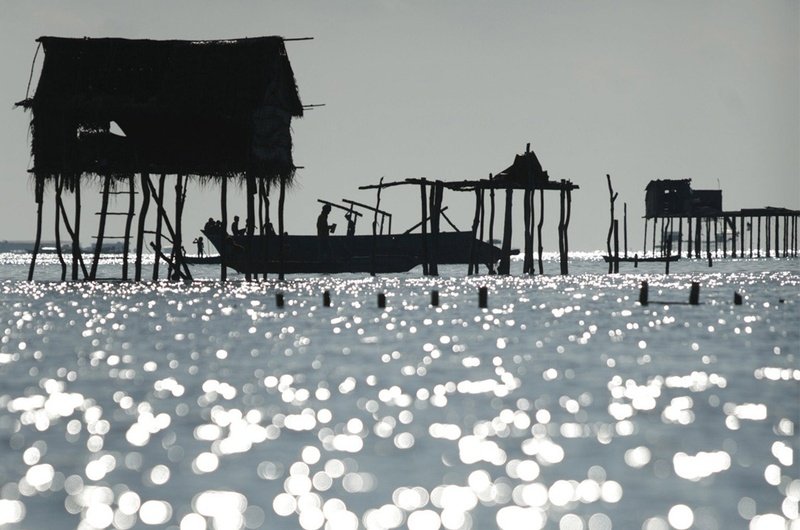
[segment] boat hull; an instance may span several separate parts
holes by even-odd
[[[500,260],[501,249],[473,238],[470,232],[443,232],[436,236],[417,234],[333,236],[322,238],[315,236],[287,235],[283,236],[283,257],[281,261],[281,237],[275,235],[233,236],[226,234],[203,231],[205,235],[223,258],[225,265],[241,273],[330,273],[365,272],[386,273],[405,272],[425,262],[425,252],[439,264],[468,264],[474,252],[476,262],[488,265]]]

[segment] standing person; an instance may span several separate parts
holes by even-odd
[[[317,222],[317,233],[318,237],[324,238],[328,237],[329,233],[333,233],[336,227],[336,224],[328,224],[328,216],[331,210],[331,206],[328,204],[324,204],[321,212],[318,217]]]
[[[204,241],[203,237],[198,237],[193,241],[196,245],[197,249],[197,253],[200,258],[204,257]]]
[[[331,206],[325,203],[317,219],[317,233],[319,244],[319,255],[321,260],[325,260],[330,258],[331,251],[330,247],[329,234],[335,230],[336,224],[328,224],[328,216],[331,210]]]

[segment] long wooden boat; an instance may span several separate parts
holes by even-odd
[[[387,273],[405,272],[425,262],[425,252],[430,257],[435,256],[437,264],[468,264],[473,254],[476,262],[487,265],[496,263],[500,259],[502,252],[500,248],[472,237],[470,232],[442,232],[435,236],[417,233],[372,235],[330,236],[326,238],[310,235],[273,235],[235,236],[217,231],[202,231],[222,257],[226,265],[241,273],[329,273],[364,272]],[[283,239],[283,259],[281,259],[281,239]],[[519,250],[513,250],[511,254],[517,254]]]

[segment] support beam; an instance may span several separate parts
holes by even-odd
[[[280,178],[279,201],[278,207],[279,237],[279,280],[282,281],[285,279],[284,269],[285,261],[285,226],[284,221],[285,193],[286,183],[284,178]]]
[[[162,243],[162,229],[164,216],[163,215],[163,208],[159,207],[156,214],[156,225],[154,247],[155,245],[155,256],[152,279],[155,281],[159,279]],[[163,197],[165,184],[165,174],[161,174],[159,178],[158,197]],[[148,178],[147,183],[151,190],[155,188]]]
[[[221,216],[223,239],[222,244],[223,248],[220,249],[221,262],[220,277],[221,282],[227,281],[227,268],[224,255],[226,254],[225,247],[227,240],[227,222],[228,218],[227,211],[227,180],[229,179],[223,177],[220,183],[220,204],[221,210],[220,214]]]
[[[135,212],[135,183],[133,175],[128,177],[129,191],[129,206],[126,218],[125,231],[124,235],[123,248],[122,280],[127,281],[128,279],[128,258],[130,247],[131,230],[132,222]]]
[[[135,271],[134,273],[135,281],[141,281],[142,277],[142,261],[145,235],[144,233],[147,213],[149,208],[150,197],[149,180],[149,174],[143,171],[140,176],[140,187],[142,191],[142,202],[140,209],[137,230],[137,237],[135,263]]]
[[[151,195],[153,200],[157,206],[163,220],[165,226],[173,243],[173,248],[176,244],[177,238],[166,212],[163,201],[163,195],[159,194],[151,183]],[[182,268],[183,272],[178,275],[190,280],[192,279],[191,274],[186,263],[182,261],[179,263],[168,263],[170,268]],[[150,246],[158,252],[162,251],[155,244]],[[162,260],[165,257],[162,252]]]
[[[539,192],[540,202],[539,215],[539,219],[537,227],[537,235],[538,245],[537,249],[539,274],[543,274],[543,237],[544,207],[544,189],[540,189]]]
[[[506,275],[510,274],[510,265],[511,243],[513,228],[512,226],[513,222],[512,209],[513,211],[513,189],[506,187],[505,192],[504,231],[502,245],[502,253],[497,273]]]
[[[428,240],[427,222],[428,216],[427,181],[423,178],[420,187],[421,213],[422,223],[421,227],[422,233],[422,262],[423,275],[426,276],[429,274],[429,263]]]
[[[481,208],[481,190],[477,188],[474,190],[475,196],[475,207],[471,231],[470,253],[469,256],[468,270],[467,274],[470,275],[477,274],[477,270],[476,246],[475,242],[481,214],[480,210]]]
[[[380,206],[381,194],[383,187],[379,186],[377,191],[376,204],[373,214],[372,231],[373,236],[372,240],[371,261],[371,269],[370,273],[372,277],[376,275],[376,254],[377,246],[378,224],[377,220]],[[382,234],[383,221],[381,223],[381,232]],[[383,177],[381,177],[380,183],[383,183]]]
[[[32,281],[34,273],[36,261],[40,249],[42,229],[43,199],[44,191],[44,178],[37,175],[35,178],[35,201],[37,205],[36,228],[35,241],[28,273],[28,281]]]
[[[55,175],[55,187],[54,200],[55,204],[54,213],[54,219],[55,225],[54,230],[56,250],[61,269],[61,277],[60,279],[62,282],[66,280],[67,269],[67,265],[64,259],[61,246],[60,222],[61,218],[60,208],[63,183],[63,177],[60,175]]]

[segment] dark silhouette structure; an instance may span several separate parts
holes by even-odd
[[[763,251],[767,257],[797,257],[798,232],[797,228],[800,211],[774,207],[734,210],[723,210],[722,190],[692,190],[690,179],[676,180],[652,180],[646,187],[645,239],[643,253],[648,253],[648,235],[651,240],[651,256],[682,256],[700,258],[704,255],[711,262],[712,255],[719,257],[762,257],[762,234],[764,239]],[[652,232],[648,234],[648,224],[652,220]]]
[[[210,41],[146,40],[40,37],[38,41],[45,57],[35,94],[17,104],[31,111],[33,174],[38,215],[36,241],[28,277],[32,279],[41,236],[41,213],[46,185],[53,186],[56,198],[56,235],[58,239],[62,220],[72,241],[72,278],[95,279],[99,252],[105,239],[105,221],[108,215],[126,215],[125,235],[115,237],[124,240],[123,279],[128,279],[128,256],[136,194],[142,194],[136,245],[135,280],[141,280],[141,256],[146,232],[155,235],[156,266],[153,279],[158,277],[158,260],[169,262],[169,277],[191,278],[178,249],[168,257],[162,253],[162,239],[170,238],[173,250],[182,248],[181,219],[189,178],[214,179],[221,187],[222,225],[227,226],[226,189],[229,178],[245,181],[247,192],[247,234],[253,236],[256,204],[265,202],[269,186],[280,185],[281,215],[285,185],[293,180],[295,168],[292,158],[291,120],[304,114],[282,36]],[[79,251],[81,185],[89,179],[100,183],[103,195],[92,267],[88,270]],[[171,217],[164,201],[165,176],[175,175],[176,203]],[[110,212],[109,198],[116,195],[128,197],[125,211]],[[156,232],[144,230],[150,201],[155,202]],[[75,195],[74,217],[71,224],[63,203],[63,192]],[[66,275],[66,265],[62,259],[62,280]],[[155,184],[149,175],[160,175]]]
[[[471,230],[470,257],[467,261],[469,274],[477,274],[481,263],[487,263],[490,273],[510,274],[510,257],[514,252],[511,247],[513,228],[513,190],[523,190],[524,249],[523,274],[535,274],[534,247],[534,224],[537,230],[539,275],[544,273],[542,235],[544,207],[544,195],[546,191],[558,191],[560,200],[558,233],[560,264],[560,274],[568,275],[568,230],[571,213],[571,192],[579,187],[568,180],[551,180],[547,172],[543,170],[538,158],[528,144],[524,153],[516,156],[512,165],[487,179],[452,181],[430,180],[426,178],[408,178],[404,180],[360,187],[360,189],[377,189],[379,206],[381,191],[386,188],[402,185],[419,185],[421,204],[421,222],[407,232],[420,228],[423,236],[420,240],[423,246],[421,250],[424,275],[438,275],[438,264],[443,262],[439,252],[438,240],[441,236],[440,224],[443,217],[452,226],[444,211],[442,204],[444,190],[473,192],[475,196],[475,211]],[[505,194],[504,222],[502,243],[497,270],[494,269],[494,264],[478,257],[478,249],[484,241],[486,223],[488,226],[488,242],[494,242],[495,191],[504,190]],[[489,191],[489,221],[485,223],[485,191]],[[539,218],[536,224],[534,197],[539,192]],[[373,232],[378,233],[374,226]]]

